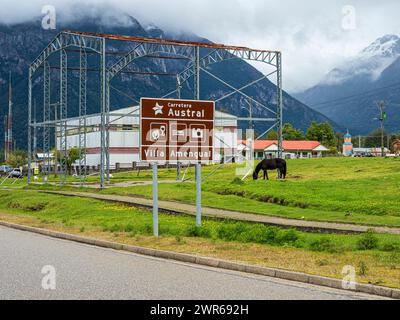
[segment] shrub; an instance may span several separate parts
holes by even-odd
[[[244,232],[240,235],[238,240],[245,242],[266,243],[268,242],[267,232],[268,228],[267,228],[263,225],[254,225],[246,232]]]
[[[361,237],[358,241],[357,244],[357,248],[360,250],[369,250],[374,249],[378,247],[379,240],[371,230],[369,230],[363,235]]]
[[[331,252],[336,252],[338,251],[337,248],[333,242],[328,238],[318,238],[320,239],[313,240],[310,244],[310,249],[313,251],[324,252],[322,251]]]
[[[153,228],[152,225],[151,225],[147,223],[146,223],[144,227],[144,232],[148,234],[148,233],[152,233],[153,232]]]
[[[204,227],[200,227],[195,225],[192,225],[188,227],[185,232],[185,235],[191,237],[205,237],[207,238],[211,236],[211,231]]]
[[[270,242],[271,243],[275,242],[277,237],[280,230],[279,228],[275,227],[269,227],[267,228],[266,229],[265,236],[266,242]]]
[[[287,230],[279,230],[279,231],[276,238],[278,244],[294,244],[299,238],[298,232],[293,229],[289,229]]]
[[[244,184],[244,181],[238,177],[235,177],[231,182],[231,184],[242,185]]]
[[[364,261],[360,261],[359,266],[358,264],[359,269],[358,274],[361,276],[365,276],[367,274],[368,270],[368,268],[365,262]]]
[[[129,223],[123,227],[123,231],[126,232],[133,232],[135,229],[134,225],[130,223]]]
[[[238,223],[228,223],[222,224],[217,227],[217,236],[219,239],[231,241],[238,240],[244,237],[243,236],[242,234],[246,231],[246,225],[240,222],[236,222]]]
[[[382,251],[400,251],[400,243],[396,242],[387,242],[383,244],[381,248]]]

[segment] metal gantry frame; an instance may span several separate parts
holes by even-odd
[[[82,185],[85,183],[87,172],[86,161],[86,157],[85,153],[86,148],[87,120],[86,122],[87,108],[87,54],[85,48],[80,48],[80,56],[79,85],[79,142],[79,173],[80,181]]]
[[[87,176],[86,153],[87,118],[95,116],[87,113],[87,95],[88,71],[94,71],[88,68],[88,54],[98,55],[100,59],[99,75],[100,83],[100,111],[94,115],[100,116],[101,121],[98,127],[100,131],[100,186],[104,187],[110,176],[110,163],[109,152],[110,138],[109,134],[110,126],[110,88],[114,88],[117,92],[129,96],[123,92],[112,86],[113,79],[137,59],[141,58],[174,59],[184,59],[188,62],[182,71],[175,75],[176,89],[162,96],[164,98],[172,95],[181,99],[183,85],[191,78],[193,79],[193,99],[200,100],[200,87],[201,73],[206,74],[229,88],[230,92],[215,100],[217,103],[237,93],[255,105],[266,110],[270,116],[261,118],[252,118],[252,121],[262,121],[271,122],[271,127],[256,139],[258,139],[274,127],[278,133],[278,155],[282,156],[282,72],[281,51],[262,50],[216,44],[104,34],[70,31],[63,31],[56,36],[32,63],[29,68],[28,91],[28,184],[31,183],[32,171],[32,139],[37,139],[36,134],[41,127],[43,135],[43,151],[45,160],[43,174],[48,177],[50,166],[50,133],[53,127],[59,139],[59,146],[55,140],[60,156],[60,183],[65,184],[67,174],[68,128],[77,128],[79,133],[79,144],[80,156],[78,173],[81,184],[84,184]],[[263,62],[273,67],[273,71],[239,88],[233,86],[210,71],[210,66],[216,63],[236,59]],[[246,94],[243,90],[275,74],[276,76],[276,102],[272,105],[267,102],[261,102]],[[68,124],[68,114],[74,106],[68,104],[68,70],[78,71],[79,83],[79,106],[77,121],[77,125]],[[60,66],[53,69],[59,69],[59,99],[57,103],[60,109],[58,118],[51,120],[51,92],[52,74],[49,59],[58,52]],[[32,106],[34,86],[39,82],[35,77],[38,71],[43,69],[43,122],[32,121]],[[107,60],[107,41],[127,41],[133,43],[132,49],[115,62]],[[68,68],[68,52],[79,52],[79,68]],[[137,117],[137,114],[123,113],[118,117]],[[201,48],[208,48],[208,53],[201,57]],[[240,116],[237,120],[250,120]],[[134,97],[128,97],[135,101]]]

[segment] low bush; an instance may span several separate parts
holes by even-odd
[[[320,238],[312,241],[309,246],[312,251],[323,252],[329,252],[334,253],[332,252],[337,252],[338,250],[337,246],[328,238]]]
[[[247,225],[243,223],[237,222],[239,223],[233,223],[218,225],[216,233],[217,238],[224,240],[231,241],[251,242],[258,243],[268,244],[287,245],[294,245],[299,239],[299,233],[293,229],[281,229],[277,227],[268,227],[264,225],[259,224],[251,225]]]
[[[235,177],[231,182],[231,184],[242,185],[244,184],[244,181],[238,177]]]
[[[382,244],[381,249],[383,251],[391,252],[394,251],[400,251],[400,243],[396,242],[386,242]]]
[[[379,240],[374,233],[370,230],[361,236],[361,237],[357,242],[357,249],[362,250],[369,250],[378,248]]]
[[[189,237],[203,237],[207,238],[211,237],[211,233],[210,230],[205,227],[201,227],[194,225],[192,225],[188,227],[185,232],[185,235]]]

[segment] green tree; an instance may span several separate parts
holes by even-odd
[[[16,168],[19,167],[23,166],[27,164],[27,158],[28,160],[27,152],[22,150],[16,150],[14,151],[8,155],[8,158],[6,162],[9,165]]]
[[[278,138],[277,132],[275,130],[271,130],[266,134],[265,139],[268,140],[277,140]]]
[[[67,166],[68,173],[71,174],[72,170],[72,166],[75,162],[76,161],[80,159],[80,155],[79,157],[80,152],[79,148],[75,147],[68,149],[65,161]],[[64,158],[64,156],[58,149],[55,153],[56,158],[58,163],[60,163]],[[82,158],[85,153],[84,149],[83,151],[82,149]]]
[[[5,162],[4,153],[4,149],[1,149],[0,152],[0,164],[4,164]]]
[[[336,134],[335,132],[336,140],[336,150],[341,150],[344,142],[344,134],[337,132]]]
[[[389,147],[391,151],[392,152],[398,151],[397,150],[397,149],[395,150],[393,143],[398,140],[400,140],[400,133],[395,133],[397,134],[391,134],[389,138]]]
[[[293,127],[292,124],[289,123],[285,123],[282,129],[283,140],[305,140],[305,138],[304,133],[300,130]]]
[[[379,148],[381,145],[381,141],[382,131],[380,127],[369,134],[368,135],[364,140],[364,147],[369,148],[375,148],[373,147]],[[384,146],[387,146],[387,134],[384,130],[383,134],[384,136]]]
[[[322,123],[317,123],[313,121],[308,129],[306,134],[306,138],[309,140],[315,140],[321,142],[324,146],[329,147],[332,151],[336,150],[337,141],[337,137],[336,137],[333,129],[330,124],[326,122]]]

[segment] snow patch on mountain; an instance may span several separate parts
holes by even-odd
[[[356,56],[346,61],[340,66],[330,71],[327,75],[318,85],[338,85],[356,77],[363,76],[367,77],[372,82],[377,80],[385,69],[393,63],[400,55],[400,38],[396,35],[386,35],[377,39],[370,45],[364,49]]]

